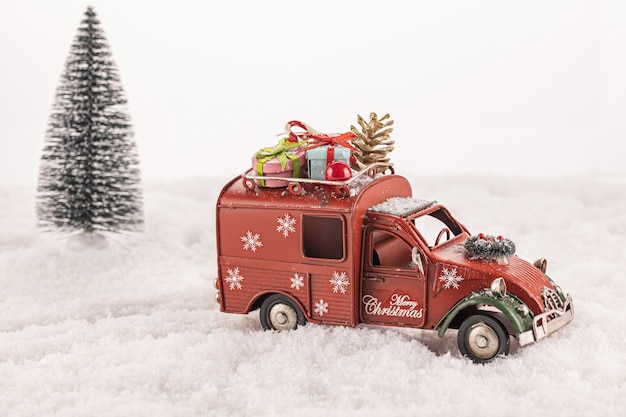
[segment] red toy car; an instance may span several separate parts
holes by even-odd
[[[574,317],[573,301],[545,273],[546,262],[542,259],[532,264],[505,250],[494,256],[499,244],[513,243],[504,238],[481,235],[473,236],[442,204],[413,198],[409,182],[388,168],[385,175],[377,173],[381,167],[370,167],[344,182],[285,178],[289,188],[256,188],[256,177],[245,174],[234,179],[223,188],[216,206],[218,273],[215,284],[221,311],[244,314],[260,308],[260,320],[264,329],[282,330],[293,329],[308,322],[352,326],[362,323],[437,330],[440,337],[450,328],[458,329],[458,346],[462,354],[479,363],[488,362],[509,352],[510,336],[515,337],[521,346],[540,340],[570,322]]]

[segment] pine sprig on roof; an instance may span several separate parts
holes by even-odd
[[[514,242],[507,238],[500,236],[494,236],[481,233],[480,234],[469,237],[464,244],[469,259],[476,259],[486,261],[496,260],[498,263],[507,264],[508,262],[508,258],[515,254],[516,248]]]

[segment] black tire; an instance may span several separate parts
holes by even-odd
[[[265,299],[260,308],[260,321],[263,329],[280,331],[283,330],[295,330],[298,326],[306,324],[306,318],[297,304],[288,297],[281,294],[274,294]]]
[[[457,338],[458,347],[461,353],[469,358],[476,363],[486,363],[491,361],[498,356],[508,354],[510,347],[510,338],[508,333],[501,323],[492,317],[480,314],[471,316],[464,321],[459,328]]]

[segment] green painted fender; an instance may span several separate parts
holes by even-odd
[[[515,334],[518,335],[532,328],[532,312],[524,317],[517,308],[523,304],[517,297],[507,294],[502,297],[495,295],[489,289],[475,293],[471,294],[462,300],[453,307],[435,327],[438,331],[439,337],[443,337],[450,324],[459,312],[471,306],[482,304],[487,304],[492,306],[499,310],[509,321]]]

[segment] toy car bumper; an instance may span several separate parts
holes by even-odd
[[[534,317],[532,327],[533,328],[518,335],[517,338],[521,347],[540,340],[555,332],[573,320],[574,316],[574,310],[572,298],[569,294],[564,302],[562,307],[557,309],[552,309],[545,312]]]

